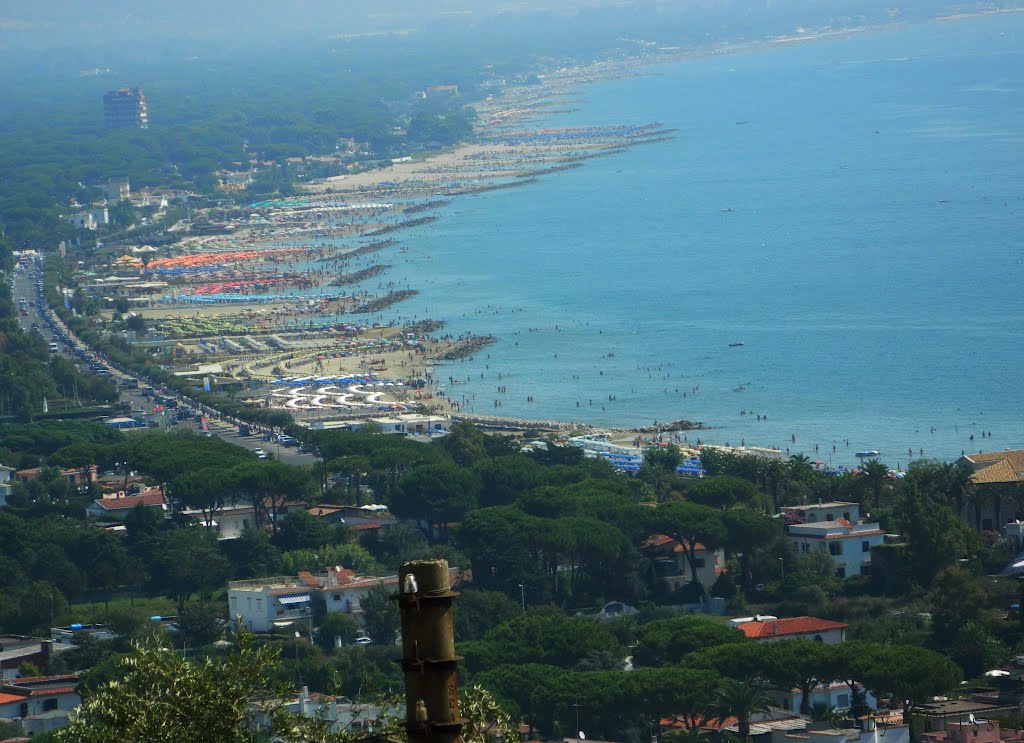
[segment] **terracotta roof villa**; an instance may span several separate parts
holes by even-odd
[[[749,618],[735,619],[730,622],[748,637],[755,640],[792,639],[813,639],[828,642],[842,642],[845,638],[846,624],[807,616],[788,618],[780,618],[764,616],[757,616]]]
[[[971,480],[976,484],[1024,483],[1024,450],[1005,450],[1000,452],[982,453],[966,455],[957,460],[957,464],[966,467],[972,471]]]

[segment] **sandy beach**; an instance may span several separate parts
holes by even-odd
[[[747,44],[733,44],[693,50],[662,47],[633,58],[552,70],[535,85],[509,89],[500,96],[474,103],[480,120],[475,141],[427,156],[400,157],[386,167],[344,174],[305,184],[300,195],[252,204],[248,218],[232,219],[231,232],[215,235],[192,235],[161,251],[157,261],[171,259],[161,277],[170,287],[167,296],[132,309],[163,332],[163,343],[182,367],[212,360],[256,390],[285,378],[373,375],[382,378],[427,378],[430,398],[414,397],[413,388],[391,389],[380,401],[418,404],[464,414],[459,401],[446,399],[429,385],[430,369],[466,339],[413,331],[396,320],[392,307],[416,293],[416,287],[386,280],[408,233],[436,218],[431,212],[459,196],[488,190],[520,187],[559,169],[585,166],[586,160],[674,136],[656,122],[587,128],[530,128],[531,118],[571,108],[581,85],[645,74],[647,66],[883,30],[900,24],[848,28],[811,30]],[[255,252],[252,258],[228,260],[221,255],[246,250]],[[210,266],[188,261],[173,260],[206,255]],[[380,278],[376,291],[368,288],[370,276]],[[940,18],[941,23],[974,16]],[[262,390],[250,399],[268,399]]]

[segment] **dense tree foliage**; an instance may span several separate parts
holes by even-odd
[[[807,502],[846,486],[849,497],[874,502],[874,490],[858,481],[836,482],[794,460],[753,460],[706,455],[716,474],[698,482],[673,475],[660,496],[658,478],[620,476],[604,463],[515,452],[506,441],[465,426],[444,446],[360,433],[304,432],[340,497],[373,499],[433,527],[425,533],[406,523],[362,541],[299,510],[279,513],[285,502],[316,502],[316,480],[311,470],[258,460],[225,442],[177,432],[120,434],[86,422],[60,427],[44,423],[0,426],[0,447],[44,468],[37,485],[16,485],[11,506],[0,512],[0,541],[12,548],[0,557],[0,629],[18,632],[39,631],[51,622],[99,618],[118,623],[130,638],[147,625],[144,615],[127,622],[126,602],[159,600],[181,615],[179,643],[194,648],[218,638],[224,613],[220,592],[226,580],[344,565],[360,572],[393,572],[402,561],[442,555],[473,572],[473,582],[456,605],[455,628],[467,671],[546,735],[572,734],[578,709],[581,726],[602,735],[640,741],[651,715],[674,715],[684,727],[752,693],[760,684],[800,690],[805,713],[811,687],[822,677],[849,683],[854,700],[866,689],[909,710],[999,662],[1024,640],[1024,626],[993,610],[1017,599],[1015,584],[979,576],[984,564],[998,563],[999,542],[983,542],[952,509],[971,497],[945,465],[916,464],[903,479],[885,481],[875,515],[902,537],[896,568],[868,577],[839,581],[827,553],[792,554],[767,505]],[[364,597],[359,629],[348,617],[315,613],[312,639],[267,639],[283,651],[277,678],[356,695],[368,688],[396,688],[398,614],[386,588]],[[647,539],[654,533],[678,540],[684,577],[694,579],[691,545],[720,546],[734,578],[701,587],[707,595],[726,595],[737,612],[750,600],[776,613],[808,613],[849,623],[851,640],[837,646],[806,642],[757,644],[725,624],[656,606],[681,600],[661,587]],[[77,468],[92,461],[164,488],[172,517],[140,507],[127,516],[123,537],[99,531],[82,518],[90,495],[66,491],[47,476],[57,463]],[[207,530],[225,504],[258,504],[263,526],[219,544]],[[89,642],[59,662],[89,669],[94,682],[116,677],[116,659],[127,647]],[[611,621],[591,617],[611,599],[634,604],[640,611]],[[356,631],[366,631],[374,644],[353,645]],[[101,603],[83,612],[85,600]]]

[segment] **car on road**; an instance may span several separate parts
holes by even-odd
[[[253,451],[259,459],[267,459],[268,457],[267,453],[261,448],[257,448]]]
[[[282,434],[278,437],[277,441],[280,445],[288,447],[295,446],[298,444],[298,440],[291,436]]]

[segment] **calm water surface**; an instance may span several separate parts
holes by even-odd
[[[638,148],[552,176],[533,186],[466,197],[440,213],[440,220],[404,239],[410,253],[396,256],[389,278],[421,288],[421,295],[397,308],[397,313],[447,319],[450,332],[493,333],[499,341],[475,358],[436,369],[454,398],[466,397],[475,411],[521,417],[571,419],[606,425],[636,425],[682,418],[708,423],[705,442],[781,446],[851,465],[855,450],[878,449],[889,464],[907,463],[907,452],[948,459],[969,451],[1024,447],[1024,48],[1024,14],[921,26],[654,67],[650,76],[585,87],[580,111],[538,123],[553,126],[661,122],[680,131],[672,141]]]

